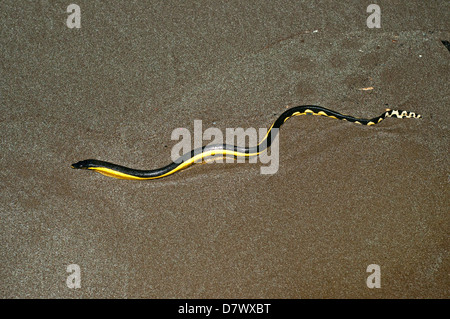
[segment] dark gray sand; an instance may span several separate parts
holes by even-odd
[[[450,52],[441,41],[450,41],[450,1],[376,1],[381,7],[381,29],[369,29],[366,25],[368,1],[223,1],[159,1],[154,4],[77,1],[81,8],[81,29],[68,29],[65,23],[67,1],[0,2],[1,54],[1,108],[0,297],[13,298],[449,298],[449,290],[449,90]],[[381,114],[385,108],[398,108],[422,113],[423,119],[388,119],[370,128],[323,117],[300,117],[289,120],[280,131],[280,166],[276,175],[260,175],[261,164],[200,164],[164,179],[144,182],[118,180],[87,171],[72,170],[69,164],[91,157],[146,170],[169,164],[172,146],[171,133],[177,127],[192,129],[194,119],[203,120],[203,128],[268,127],[287,107],[313,103],[355,116],[372,117]],[[81,289],[68,288],[66,267],[76,263],[81,268]],[[366,282],[369,264],[380,265],[381,288],[368,289]]]

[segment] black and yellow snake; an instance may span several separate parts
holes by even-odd
[[[150,170],[139,170],[126,167],[103,161],[92,159],[85,160],[72,164],[72,168],[93,170],[104,175],[120,179],[141,180],[155,179],[165,177],[183,169],[195,163],[212,156],[220,156],[249,157],[258,155],[270,147],[271,143],[278,133],[278,129],[290,118],[295,116],[311,114],[324,116],[336,119],[344,120],[368,126],[377,124],[387,117],[408,118],[421,118],[421,115],[412,112],[397,110],[391,110],[387,109],[384,113],[377,117],[370,119],[357,118],[318,106],[310,105],[304,105],[291,108],[282,113],[272,125],[263,139],[258,145],[249,148],[224,144],[208,145],[191,151],[185,154],[175,161],[161,168]]]

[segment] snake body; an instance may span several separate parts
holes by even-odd
[[[147,180],[160,178],[168,176],[208,157],[220,155],[224,156],[245,157],[256,156],[270,147],[271,143],[278,133],[278,129],[291,117],[310,114],[323,116],[369,126],[377,124],[386,118],[392,117],[403,118],[421,118],[421,115],[411,112],[399,110],[387,110],[379,116],[371,119],[357,118],[334,111],[320,106],[310,105],[304,105],[290,108],[281,114],[275,121],[270,128],[264,138],[258,145],[251,147],[241,147],[234,145],[223,144],[207,145],[189,152],[185,154],[175,161],[161,168],[150,170],[142,170],[134,169],[108,162],[92,159],[85,160],[72,164],[71,168],[78,169],[86,169],[93,170],[104,175],[120,179],[139,180]]]

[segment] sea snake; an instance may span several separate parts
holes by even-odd
[[[108,162],[92,159],[80,161],[70,166],[75,169],[86,169],[93,170],[104,175],[120,179],[139,180],[146,180],[166,177],[195,163],[216,155],[240,157],[245,157],[256,156],[270,147],[271,143],[278,133],[278,129],[291,117],[310,114],[315,115],[319,115],[369,126],[377,124],[386,118],[390,117],[405,118],[421,118],[421,115],[407,111],[386,109],[384,113],[377,117],[371,119],[357,118],[334,111],[323,107],[311,105],[303,105],[290,108],[281,114],[272,125],[263,139],[258,145],[251,147],[241,147],[234,145],[222,144],[208,145],[191,151],[185,154],[175,161],[161,168],[150,170],[142,170],[134,169]]]

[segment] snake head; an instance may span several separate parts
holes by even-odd
[[[94,162],[94,160],[82,160],[84,161],[80,161],[71,165],[72,168],[77,169],[88,169],[92,167],[95,167]]]

